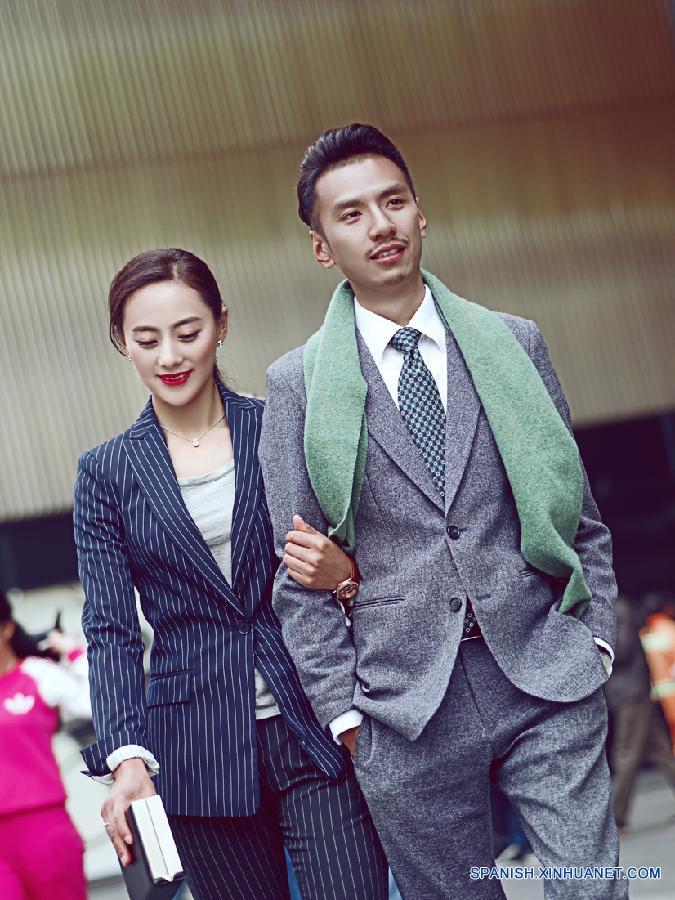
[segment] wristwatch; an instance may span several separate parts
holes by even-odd
[[[336,587],[332,592],[335,599],[343,605],[348,604],[352,601],[358,592],[360,583],[360,575],[356,564],[354,558],[349,556],[351,568],[350,576],[346,579],[338,583]]]

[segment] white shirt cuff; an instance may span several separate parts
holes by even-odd
[[[106,763],[111,770],[110,774],[102,776],[92,776],[92,778],[100,783],[108,785],[113,785],[115,780],[113,773],[116,768],[125,760],[135,758],[141,758],[145,763],[146,769],[150,777],[156,776],[159,772],[159,764],[153,755],[144,747],[137,745],[124,745],[111,753],[106,759]]]
[[[358,709],[352,709],[335,718],[328,724],[335,743],[342,745],[340,736],[342,732],[359,726],[363,720],[363,715]]]
[[[614,661],[614,650],[603,640],[598,638],[594,638],[596,645],[606,651],[608,655],[602,654],[602,660],[608,675],[611,675]]]

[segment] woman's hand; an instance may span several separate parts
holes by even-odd
[[[334,590],[339,583],[349,578],[351,574],[350,558],[334,542],[305,522],[300,515],[294,515],[293,520],[294,529],[287,534],[283,561],[291,578],[304,587],[316,590]]]
[[[80,647],[80,642],[72,635],[53,629],[39,645],[39,650],[53,650],[62,659]]]
[[[128,848],[132,843],[132,835],[126,819],[126,811],[133,800],[149,797],[156,793],[143,760],[138,757],[123,761],[114,771],[115,783],[101,808],[101,813],[106,831],[123,866],[128,865],[131,861],[131,855]]]

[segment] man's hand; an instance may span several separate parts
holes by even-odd
[[[129,865],[131,857],[128,847],[132,842],[132,835],[126,820],[126,811],[133,800],[149,797],[156,793],[143,761],[137,757],[123,761],[114,771],[115,783],[101,808],[101,814],[106,831],[123,866]]]
[[[341,732],[339,736],[342,742],[347,747],[353,759],[355,754],[357,737],[360,726],[347,729],[343,732]]]
[[[351,574],[351,565],[349,557],[331,540],[303,520],[301,516],[293,515],[294,530],[287,533],[283,561],[287,567],[289,576],[304,587],[315,590],[334,590],[339,583],[349,578]]]

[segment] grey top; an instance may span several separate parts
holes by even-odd
[[[235,490],[235,465],[233,459],[223,467],[201,476],[177,478],[178,483],[187,509],[201,533],[204,540],[228,582],[231,583],[232,572],[231,551],[231,537]],[[255,668],[256,700],[256,718],[260,719],[278,715],[280,711],[261,674]]]

